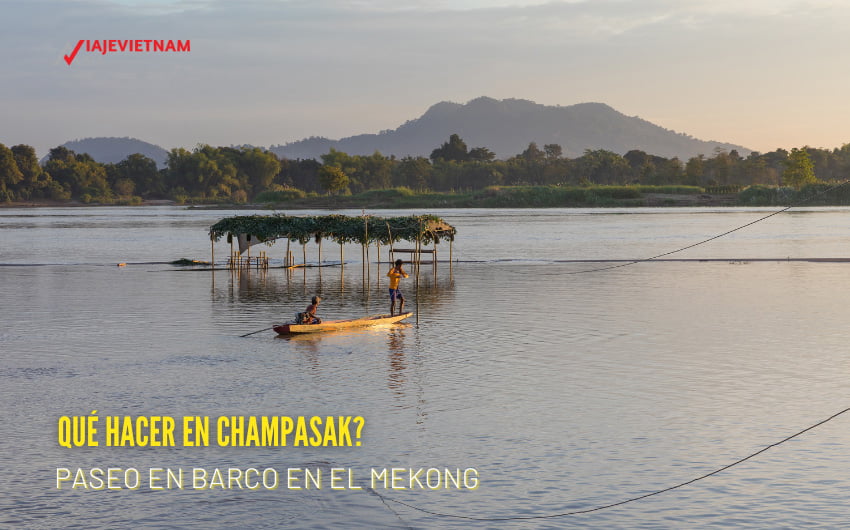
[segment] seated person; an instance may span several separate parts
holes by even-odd
[[[318,324],[322,322],[320,318],[316,314],[321,297],[313,296],[311,300],[311,304],[307,306],[307,307],[303,313],[299,313],[296,323],[299,324]]]

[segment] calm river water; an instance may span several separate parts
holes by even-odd
[[[690,261],[645,262],[598,272],[582,272],[615,264],[572,261],[647,258],[701,241],[766,215],[771,209],[436,210],[458,229],[452,268],[442,262],[435,277],[426,266],[418,295],[410,278],[401,285],[418,317],[404,325],[294,339],[277,338],[272,331],[239,337],[289,318],[315,294],[322,295],[321,315],[342,318],[387,311],[385,265],[372,264],[364,280],[358,247],[346,248],[346,266],[242,273],[182,270],[166,263],[179,258],[209,259],[208,227],[222,217],[244,212],[146,208],[0,209],[0,471],[0,523],[24,527],[455,528],[716,528],[845,527],[850,523],[849,413],[727,470],[672,491],[591,513],[550,518],[478,521],[428,513],[494,519],[548,516],[602,507],[684,483],[735,462],[850,406],[850,263],[799,261],[795,258],[850,258],[850,210],[835,207],[785,212],[730,235],[667,257]],[[360,447],[132,447],[60,447],[56,427],[61,416],[86,416],[96,410],[102,426],[106,416],[363,416]],[[273,469],[281,475],[278,489],[193,489],[150,489],[149,469]],[[409,481],[410,469],[475,470],[479,487],[428,488]],[[57,469],[121,468],[115,490],[57,484]],[[285,481],[289,468],[322,473],[323,488],[290,489]],[[400,482],[371,488],[370,471],[404,467]],[[125,488],[124,471],[133,467],[142,475],[139,489]],[[344,489],[331,488],[331,468],[344,469]],[[325,244],[325,259],[338,262],[338,246]],[[285,244],[267,249],[279,264]],[[377,216],[406,215],[411,211],[370,211]],[[229,250],[223,241],[215,247],[219,260]],[[307,261],[316,262],[316,245],[310,244]]]

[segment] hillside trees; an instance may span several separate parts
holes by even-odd
[[[319,169],[321,168],[321,163],[313,159],[300,159],[292,160],[283,158],[280,162],[280,170],[273,180],[273,186],[292,187],[308,192],[317,192],[321,191],[318,176]]]
[[[799,190],[805,185],[817,182],[813,165],[808,152],[805,148],[799,149],[793,148],[785,162],[785,170],[782,174],[782,179],[783,185],[790,186]]]
[[[403,186],[419,191],[423,191],[429,188],[432,181],[432,173],[433,167],[425,157],[415,157],[407,156],[398,161],[393,167],[393,184],[396,186]]]
[[[23,180],[23,175],[16,163],[12,150],[0,143],[0,200],[5,202],[14,200],[16,196],[14,190],[18,183]]]
[[[136,153],[129,156],[117,164],[107,164],[108,180],[118,196],[130,196],[137,192],[145,198],[161,198],[165,196],[165,184],[162,173],[158,169],[155,161],[147,156]]]
[[[319,170],[318,176],[321,184],[328,194],[335,195],[343,193],[348,190],[350,181],[349,177],[341,167],[336,165],[323,165]]]
[[[34,147],[26,145],[20,144],[12,147],[11,150],[17,166],[23,177],[21,184],[26,187],[31,187],[36,186],[43,174],[43,170],[39,164]]]
[[[458,134],[452,134],[447,142],[444,143],[439,147],[433,150],[430,157],[433,163],[439,160],[443,160],[447,162],[463,162],[467,160],[469,155],[468,148],[465,142],[460,138]]]
[[[61,146],[50,150],[48,159],[44,166],[44,170],[49,173],[53,181],[59,184],[69,196],[74,197],[87,202],[112,199],[112,190],[108,183],[105,166],[95,161],[87,153],[77,154]]]
[[[219,148],[235,167],[239,176],[245,178],[237,178],[242,182],[247,182],[247,193],[255,195],[269,188],[275,177],[281,170],[280,160],[272,153],[255,147],[244,147],[238,150],[231,148]]]
[[[256,147],[215,147],[201,143],[193,149],[175,148],[169,152],[165,167],[160,170],[153,159],[136,153],[115,164],[100,164],[84,153],[79,154],[62,146],[52,149],[41,166],[32,147],[22,144],[9,148],[0,144],[0,202],[42,199],[74,199],[88,202],[139,201],[143,198],[171,198],[180,201],[247,201],[262,192],[297,188],[300,192],[342,194],[402,185],[418,191],[471,191],[499,185],[564,185],[685,184],[703,186],[785,185],[800,188],[812,182],[850,178],[850,143],[832,150],[807,147],[761,153],[751,152],[745,159],[735,151],[716,150],[711,156],[697,155],[685,161],[657,156],[635,148],[622,155],[603,149],[589,149],[577,158],[565,158],[559,144],[545,144],[542,149],[533,141],[522,152],[501,161],[486,147],[469,148],[457,133],[431,152],[433,157],[409,156],[399,159],[376,152],[369,155],[353,155],[332,149],[319,159],[280,159],[272,153]]]
[[[621,184],[629,182],[632,175],[631,168],[625,158],[613,152],[604,149],[592,150],[588,149],[582,157],[576,160],[576,173],[580,178],[595,184]]]

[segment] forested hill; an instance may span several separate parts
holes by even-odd
[[[622,155],[631,150],[641,150],[647,153],[667,158],[678,157],[683,160],[702,154],[710,156],[719,148],[746,156],[751,150],[737,145],[713,141],[704,141],[660,127],[638,117],[629,117],[602,103],[585,103],[568,106],[548,106],[521,99],[498,100],[481,96],[465,104],[443,102],[433,105],[420,118],[409,121],[394,130],[373,134],[365,134],[334,140],[315,137],[269,148],[279,156],[293,159],[318,158],[331,148],[351,154],[369,155],[377,150],[387,156],[429,156],[432,150],[450,135],[456,133],[471,147],[487,147],[502,160],[520,153],[533,141],[538,145],[560,144],[564,156],[572,158],[582,156],[586,149],[605,149]]]
[[[160,146],[129,137],[98,137],[96,138],[88,138],[66,142],[61,146],[80,154],[87,153],[96,161],[102,163],[117,163],[125,159],[131,154],[141,154],[155,161],[160,169],[166,166],[168,151]],[[41,162],[46,162],[46,156]]]

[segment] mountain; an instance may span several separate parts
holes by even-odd
[[[278,156],[290,158],[317,158],[332,148],[351,154],[369,155],[376,150],[387,156],[429,156],[431,151],[447,141],[451,134],[457,133],[469,147],[485,147],[496,153],[497,158],[508,158],[524,151],[530,142],[536,142],[540,149],[546,144],[555,143],[562,147],[563,156],[574,158],[582,155],[586,149],[606,149],[622,155],[633,149],[643,150],[649,154],[670,158],[676,156],[683,160],[699,154],[713,156],[716,149],[737,150],[743,157],[750,153],[750,149],[727,143],[701,140],[663,128],[637,117],[629,117],[602,103],[584,103],[567,106],[548,106],[521,99],[498,100],[486,97],[480,97],[463,104],[442,101],[430,107],[421,117],[407,122],[396,129],[375,134],[363,134],[335,140],[319,137],[313,137],[269,148]]]
[[[118,163],[132,154],[138,153],[148,157],[157,162],[157,167],[164,168],[169,152],[159,146],[133,138],[126,137],[122,138],[114,137],[98,137],[96,138],[88,138],[66,142],[62,146],[73,151],[78,154],[87,153],[96,161],[102,163]]]

